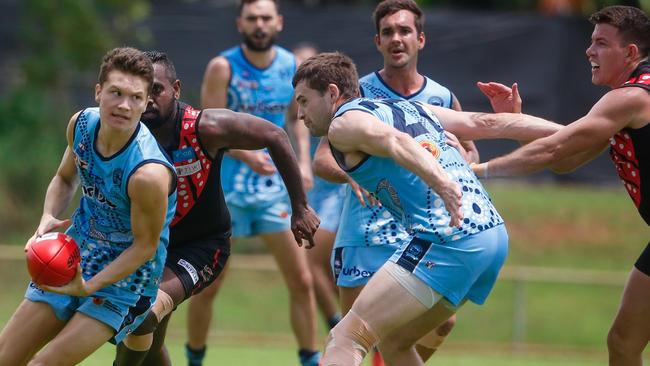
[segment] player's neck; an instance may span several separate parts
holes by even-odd
[[[111,128],[106,125],[100,125],[99,130],[95,144],[96,151],[103,157],[109,157],[117,153],[124,148],[131,138],[139,125],[139,122],[130,129],[126,130],[119,130]]]
[[[384,67],[379,73],[385,83],[392,89],[402,95],[406,96],[414,94],[421,89],[425,81],[424,76],[418,73],[417,68],[415,67],[396,68]]]
[[[244,44],[242,44],[241,48],[247,61],[251,63],[254,66],[260,69],[264,69],[268,67],[273,61],[275,57],[276,53],[275,47],[272,47],[267,50],[263,51],[254,51],[249,48]]]
[[[177,100],[174,106],[173,111],[168,119],[163,123],[159,126],[155,128],[150,128],[150,130],[158,142],[164,147],[168,147],[176,141],[176,132],[178,116],[180,111],[179,104]]]

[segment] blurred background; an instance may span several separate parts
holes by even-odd
[[[20,247],[38,224],[45,190],[65,147],[64,130],[69,117],[82,107],[94,105],[93,91],[101,56],[112,47],[123,45],[166,51],[174,62],[183,85],[182,99],[199,108],[200,85],[206,63],[219,52],[241,41],[235,27],[236,3],[230,0],[0,0],[0,187],[0,282],[6,290],[0,297],[0,325],[4,323],[20,300],[27,278]],[[511,238],[511,253],[501,280],[488,304],[482,308],[469,306],[459,317],[457,328],[449,339],[449,353],[440,352],[446,364],[488,364],[489,356],[480,356],[465,363],[454,363],[468,356],[464,350],[510,355],[494,364],[507,365],[523,356],[528,364],[549,365],[555,354],[559,364],[606,364],[605,336],[616,310],[626,273],[647,241],[649,230],[636,213],[605,154],[570,175],[557,176],[545,172],[525,179],[490,182],[488,188],[508,224]],[[508,85],[518,81],[526,112],[566,124],[585,114],[607,90],[590,84],[590,68],[584,53],[589,44],[593,26],[586,20],[589,14],[603,6],[617,4],[634,5],[650,12],[650,1],[568,0],[419,0],[425,12],[426,45],[419,58],[419,71],[453,90],[466,111],[490,111],[489,104],[475,86],[476,81],[498,81]],[[237,245],[233,251],[246,256],[233,258],[234,270],[217,305],[221,309],[214,333],[217,343],[246,348],[251,343],[282,347],[294,358],[282,283],[273,265],[263,257],[250,257],[259,253],[261,246],[252,240]],[[376,1],[283,0],[280,7],[286,23],[278,44],[290,48],[301,42],[312,42],[323,51],[340,50],[355,59],[361,75],[380,69],[383,62],[372,41],[375,31],[371,18]],[[510,151],[517,146],[507,141],[478,141],[482,160]],[[183,316],[176,316],[177,330],[171,333],[173,344],[183,345]],[[260,296],[281,311],[271,316],[260,307]],[[529,354],[542,356],[528,360]]]

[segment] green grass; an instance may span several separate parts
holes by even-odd
[[[543,366],[566,365],[606,365],[606,334],[617,309],[624,281],[610,285],[601,284],[581,285],[537,281],[521,283],[501,278],[485,306],[466,305],[459,313],[456,327],[443,348],[429,364],[459,365],[536,365]],[[535,266],[606,270],[627,272],[647,242],[650,231],[640,218],[625,191],[618,187],[606,189],[575,187],[508,185],[493,183],[488,188],[497,207],[506,221],[510,234],[510,254],[505,266]],[[297,365],[295,345],[289,326],[287,293],[279,273],[271,271],[233,269],[227,278],[222,292],[215,305],[216,320],[211,329],[210,348],[205,365]],[[0,283],[3,289],[0,299],[0,326],[5,323],[21,300],[28,279],[23,261],[0,260]],[[185,307],[181,305],[175,314],[169,328],[168,343],[175,365],[185,364],[182,346],[185,339]],[[113,357],[113,347],[106,345],[82,365],[110,365]],[[234,248],[235,252],[258,251],[260,246],[255,242],[241,242]],[[517,315],[523,318],[520,328],[515,329],[514,319]],[[29,233],[14,233],[3,237],[27,237]],[[323,341],[326,333],[319,321],[319,335]],[[524,305],[515,307],[515,298]],[[22,245],[22,238],[14,243]],[[513,342],[516,336],[521,343]]]

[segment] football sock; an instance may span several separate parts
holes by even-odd
[[[185,346],[186,354],[188,361],[188,366],[201,366],[206,352],[206,346],[200,349],[196,350],[191,348],[186,344]]]
[[[336,314],[332,316],[328,319],[327,320],[328,325],[330,330],[336,326],[341,319],[341,315],[337,313],[338,314]]]
[[[300,349],[298,352],[299,357],[301,365],[304,366],[318,366],[318,365],[320,361],[320,352],[318,351],[306,349]]]
[[[148,353],[148,350],[144,351],[136,351],[132,350],[125,346],[123,342],[120,342],[116,347],[116,357],[113,366],[134,366],[141,365]]]

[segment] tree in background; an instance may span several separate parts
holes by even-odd
[[[150,31],[141,23],[149,15],[150,6],[148,0],[22,0],[20,4],[20,20],[16,37],[20,47],[14,63],[16,72],[4,74],[4,82],[10,85],[0,100],[0,183],[0,242],[21,241],[26,231],[33,227],[38,221],[39,205],[48,182],[58,165],[58,158],[65,147],[63,138],[68,115],[72,114],[78,106],[71,105],[73,88],[84,88],[91,95],[97,76],[93,74],[106,50],[123,43],[143,44],[149,41]]]

